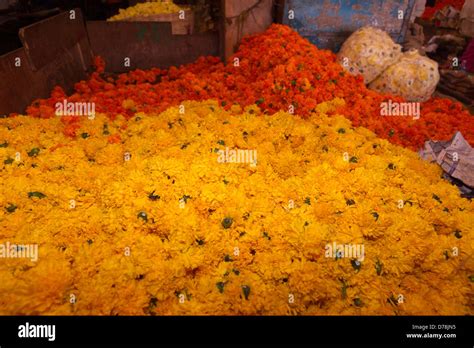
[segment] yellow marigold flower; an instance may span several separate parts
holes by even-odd
[[[144,16],[160,14],[164,14],[175,13],[179,12],[182,8],[175,4],[171,1],[151,1],[153,2],[139,3],[125,9],[120,9],[118,14],[108,19],[108,21],[115,21],[124,20],[138,16]]]
[[[65,137],[60,130],[61,120],[18,117],[0,120],[0,172],[0,314],[152,315],[227,314],[329,315],[394,314],[418,315],[422,314],[473,315],[470,300],[474,270],[473,260],[474,203],[459,197],[458,189],[440,178],[440,168],[419,159],[417,154],[378,138],[365,128],[354,128],[346,118],[327,115],[345,100],[337,99],[318,106],[314,115],[306,121],[284,112],[264,116],[256,104],[242,110],[234,105],[229,112],[222,109],[217,101],[183,102],[185,113],[175,106],[158,115],[145,115],[127,122],[121,116],[112,121],[100,113],[92,120],[83,119],[77,140]],[[4,246],[9,243],[38,245],[38,261],[6,256]],[[340,254],[337,245],[359,246],[358,255]],[[120,142],[109,143],[110,135],[120,135]],[[133,107],[133,101],[126,101],[126,108]]]

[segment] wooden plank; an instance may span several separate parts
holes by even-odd
[[[225,59],[229,58],[237,49],[243,36],[256,33],[263,32],[270,26],[273,21],[272,10],[272,0],[244,0],[238,1],[228,0],[224,0],[225,31],[224,38],[224,51]]]
[[[83,63],[78,52],[78,46],[75,46],[69,54],[64,54],[57,57],[39,70],[33,70],[29,63],[25,50],[22,48],[11,52],[0,57],[0,74],[2,77],[0,80],[0,115],[12,113],[23,113],[28,105],[35,99],[49,97],[51,90],[57,85],[62,86],[66,92],[71,93],[76,82],[87,78],[87,74],[82,67]],[[15,66],[16,59],[20,59],[21,63],[20,67]]]
[[[23,113],[28,105],[35,99],[48,97],[52,89],[57,85],[61,86],[67,93],[71,93],[76,82],[87,78],[87,71],[92,63],[92,52],[79,8],[76,12],[77,23],[64,22],[69,13],[64,13],[21,29],[23,43],[28,46],[0,56],[0,93],[0,115],[12,113]],[[19,66],[14,65],[19,61]]]
[[[72,13],[67,11],[20,29],[19,36],[30,64],[31,69],[35,71],[43,67],[60,55],[64,54],[87,36],[82,15],[80,9],[74,9],[74,19]]]
[[[283,21],[284,12],[285,8],[285,0],[274,0],[274,5],[275,21],[278,23],[282,23]]]
[[[185,10],[183,14],[183,18],[180,18],[181,14],[179,13],[170,13],[151,15],[142,15],[123,20],[121,21],[144,22],[167,22],[171,23],[171,31],[173,35],[188,35],[193,34],[194,30],[194,12],[190,10]]]
[[[172,35],[170,23],[148,22],[124,22],[88,21],[86,24],[92,49],[95,55],[103,57],[106,62],[106,71],[111,72],[124,72],[139,68],[146,69],[155,67],[166,68],[172,66],[176,66],[193,62],[201,56],[219,56],[219,34],[215,32],[189,35]],[[130,58],[130,66],[124,66],[125,58]]]

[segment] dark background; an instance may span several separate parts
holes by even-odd
[[[147,2],[144,0],[18,0],[16,4],[10,8],[5,10],[0,10],[0,55],[4,54],[23,46],[18,37],[18,30],[23,27],[56,14],[62,11],[76,8],[80,8],[84,16],[85,20],[104,20],[118,13],[120,8],[126,8],[134,5],[139,2]],[[210,5],[213,10],[211,14],[217,22],[219,15],[217,10],[219,7],[219,0],[174,0],[174,3],[181,5],[194,5],[206,3]]]

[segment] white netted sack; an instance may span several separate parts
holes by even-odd
[[[401,55],[401,46],[395,43],[387,33],[379,29],[371,27],[363,27],[352,34],[343,44],[337,56],[340,63],[347,71],[354,75],[361,74],[364,78],[366,84],[371,82],[389,66],[398,61]]]
[[[425,101],[430,98],[435,89],[440,77],[438,70],[438,64],[434,61],[426,57],[422,56],[415,50],[404,53],[401,59],[396,63],[387,68],[384,72],[369,85],[369,88],[380,92],[404,97],[407,101]]]

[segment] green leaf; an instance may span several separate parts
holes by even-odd
[[[0,144],[0,148],[4,148],[8,147],[8,144],[5,140],[5,142]]]
[[[31,198],[35,197],[37,198],[42,199],[46,197],[46,195],[42,193],[37,191],[32,191],[34,192],[28,192],[28,197]]]
[[[441,199],[440,198],[440,197],[435,194],[433,194],[432,197],[434,199],[440,203],[442,203]]]
[[[242,288],[245,299],[248,300],[248,298],[250,294],[250,286],[246,285],[243,285]]]
[[[183,198],[182,196],[181,201],[184,201],[186,204],[189,198],[190,200],[192,197],[188,195],[183,195]]]
[[[222,220],[221,225],[224,226],[222,227],[226,229],[230,228],[233,222],[233,219],[230,217],[226,217]]]
[[[351,263],[352,267],[356,270],[356,274],[361,269],[361,265],[362,265],[360,261],[356,260],[351,260]]]
[[[153,201],[155,201],[161,198],[160,195],[155,195],[155,190],[153,190],[148,196],[149,199]]]
[[[225,284],[224,282],[218,282],[217,284],[216,282],[216,286],[221,294],[222,293],[224,292],[224,288]]]
[[[387,300],[387,302],[394,306],[398,306],[398,302],[396,298],[395,298],[393,294],[391,294],[391,295]]]
[[[342,297],[344,300],[347,296],[347,286],[348,288],[347,284],[343,278],[341,281],[342,282],[342,286],[341,291]]]
[[[155,297],[151,297],[149,303],[149,309],[152,309],[156,307],[158,303],[158,299]]]
[[[32,149],[28,152],[27,153],[29,157],[35,157],[39,154],[40,150],[40,149],[36,147]]]
[[[16,208],[17,210],[17,206],[14,204],[10,203],[9,205],[5,207],[5,208],[8,213],[12,213],[15,212]]]
[[[380,276],[382,274],[383,266],[383,265],[378,259],[375,264],[375,266],[377,274],[378,275]]]
[[[148,221],[148,218],[146,212],[142,212],[144,211],[140,212],[139,212],[137,216],[140,220],[141,219],[146,222]]]
[[[378,221],[379,217],[379,214],[377,212],[373,212],[371,213],[372,215],[375,219],[375,221]]]

